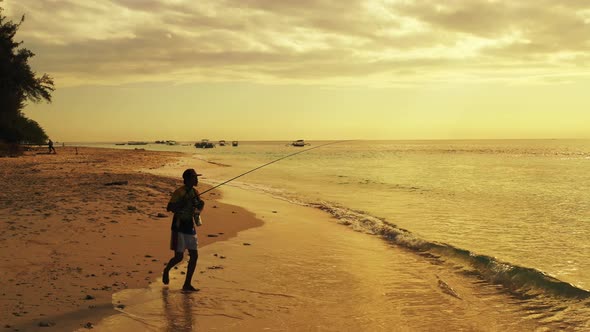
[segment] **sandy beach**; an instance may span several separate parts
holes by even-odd
[[[186,262],[171,272],[170,286],[161,285],[161,270],[170,255],[168,244],[170,214],[164,210],[171,191],[180,185],[180,172],[189,165],[204,174],[198,189],[207,189],[207,172],[223,166],[178,153],[80,148],[66,148],[53,155],[29,153],[23,157],[0,160],[2,180],[6,184],[1,201],[2,263],[0,281],[3,293],[0,318],[2,325],[19,331],[84,330],[86,325],[100,331],[280,330],[345,331],[424,331],[436,330],[487,331],[575,330],[588,325],[568,318],[568,312],[540,306],[501,287],[462,273],[451,264],[431,256],[396,246],[378,237],[353,229],[327,212],[228,185],[205,195],[204,226],[199,229],[200,256],[194,284],[202,290],[189,294],[180,291]]]
[[[590,106],[588,73],[583,69],[590,58],[590,1],[310,1],[114,0],[108,1],[0,0],[0,332],[45,331],[450,331],[590,331]]]
[[[141,173],[136,169],[159,167],[181,155],[176,153],[157,153],[139,150],[115,150],[67,147],[58,149],[58,154],[46,155],[46,150],[30,151],[20,158],[0,158],[0,203],[0,290],[0,324],[5,330],[24,331],[45,330],[66,331],[97,323],[101,318],[116,313],[111,296],[120,290],[146,287],[161,276],[163,265],[171,256],[168,246],[171,214],[165,211],[165,207],[171,192],[182,184],[180,173],[176,179]],[[209,222],[200,228],[200,244],[205,245],[234,236],[241,230],[263,224],[250,213],[241,208],[217,202],[214,190],[207,200],[208,206],[207,217],[217,222]]]

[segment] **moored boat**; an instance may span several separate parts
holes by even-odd
[[[202,139],[201,142],[197,142],[194,144],[195,148],[212,148],[216,146],[207,139]]]
[[[302,139],[298,139],[300,140],[293,141],[290,145],[297,147],[302,147],[306,145],[311,145],[308,143],[304,143],[306,142]]]

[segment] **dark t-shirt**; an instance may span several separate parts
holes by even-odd
[[[193,216],[195,212],[195,207],[193,203],[197,194],[194,188],[187,189],[184,185],[173,193],[169,203],[176,203],[183,202],[184,204],[174,215],[171,227],[172,230],[187,234],[196,234],[196,232],[193,221]]]

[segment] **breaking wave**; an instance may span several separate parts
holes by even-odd
[[[276,198],[296,204],[320,209],[332,215],[341,224],[349,227],[357,231],[379,236],[391,243],[415,252],[428,259],[434,260],[439,263],[449,263],[463,273],[486,281],[493,284],[500,285],[510,293],[527,298],[545,295],[567,299],[590,299],[590,291],[558,279],[538,269],[516,265],[508,262],[504,262],[494,257],[477,253],[451,245],[421,238],[410,231],[399,227],[385,219],[373,216],[365,212],[347,208],[333,202],[310,202],[298,195],[267,186],[250,184],[236,181],[230,185],[248,190],[266,193]]]
[[[473,275],[495,284],[499,284],[511,292],[525,296],[547,295],[575,299],[590,299],[590,291],[579,288],[569,283],[557,279],[537,269],[515,265],[507,262],[503,262],[493,257],[479,254],[444,243],[433,242],[420,238],[408,230],[402,229],[382,218],[374,217],[363,212],[349,209],[330,203],[323,202],[321,203],[303,203],[327,212],[337,219],[339,223],[360,231],[379,236],[394,244],[416,252],[433,260],[459,265],[465,274]]]

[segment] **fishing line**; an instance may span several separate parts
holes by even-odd
[[[351,140],[342,140],[344,141],[339,141],[327,143],[317,146],[300,151],[296,152],[272,161],[260,166],[241,174],[211,188],[206,190],[201,193],[199,193],[199,196],[204,194],[207,192],[217,188],[234,180],[255,171],[269,165],[292,156],[328,145],[340,143],[349,141]]]

